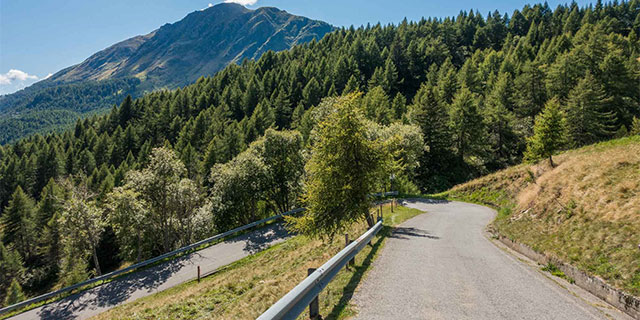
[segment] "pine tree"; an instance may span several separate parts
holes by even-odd
[[[124,128],[126,127],[128,123],[134,116],[133,103],[132,99],[130,95],[128,95],[122,103],[119,109],[119,125]]]
[[[515,117],[513,113],[514,105],[513,98],[514,94],[513,89],[513,84],[511,77],[508,73],[503,73],[499,77],[493,89],[487,98],[484,118],[488,128],[489,134],[489,141],[493,155],[491,161],[499,168],[514,163],[520,151],[518,147],[519,139],[517,134],[514,129]]]
[[[615,132],[615,126],[616,118],[614,112],[607,112],[603,110],[607,103],[608,99],[603,89],[593,76],[588,72],[587,74],[570,93],[565,112],[567,120],[568,137],[573,147],[578,147],[596,142],[605,138],[611,137]]]
[[[466,156],[479,155],[483,150],[485,143],[485,127],[482,116],[479,112],[476,99],[468,88],[464,87],[456,94],[449,111],[450,127],[458,157],[461,161]]]
[[[382,87],[378,86],[370,90],[364,97],[362,101],[367,118],[383,124],[389,124],[393,118],[393,112],[390,105],[389,98]]]
[[[629,135],[640,135],[640,119],[636,117],[634,117],[632,121],[631,129],[629,131]]]
[[[12,281],[17,279],[22,281],[24,275],[24,271],[23,261],[19,253],[6,247],[1,241],[0,244],[0,290],[6,293]]]
[[[304,107],[308,108],[319,103],[322,95],[322,90],[318,82],[315,77],[312,77],[304,88],[302,93],[304,101]]]
[[[554,167],[555,165],[552,158],[553,154],[561,149],[565,144],[567,132],[566,129],[566,121],[565,116],[561,109],[560,104],[557,99],[552,99],[546,104],[542,113],[536,117],[534,128],[534,135],[528,139],[527,149],[525,153],[525,159],[528,161],[537,161],[543,159],[548,158],[551,166]]]
[[[405,96],[398,92],[392,102],[391,107],[393,111],[393,115],[394,119],[401,119],[406,112],[407,106],[407,101],[405,97]]]
[[[36,239],[34,216],[35,216],[35,208],[34,201],[18,186],[13,194],[8,206],[5,210],[1,218],[3,234],[3,242],[6,244],[12,244],[25,260],[33,256],[35,244],[33,239]]]
[[[7,306],[15,304],[24,300],[25,298],[22,288],[19,283],[16,279],[13,279],[8,289],[7,294],[4,301],[4,305]]]

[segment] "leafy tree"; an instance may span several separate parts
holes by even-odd
[[[348,223],[368,217],[369,208],[368,194],[372,192],[380,178],[380,174],[384,172],[385,156],[375,142],[367,139],[367,134],[362,112],[357,104],[358,96],[353,94],[339,99],[335,107],[336,111],[318,125],[317,139],[312,147],[312,155],[306,166],[308,174],[304,196],[307,209],[302,217],[288,219],[295,229],[308,235],[319,236],[324,235],[333,236],[345,228]]]
[[[250,151],[255,150],[256,156],[260,158],[265,166],[263,199],[273,203],[274,211],[284,212],[290,210],[297,199],[302,187],[302,180],[304,173],[304,158],[302,152],[302,137],[297,131],[281,132],[272,129],[268,129],[263,138],[257,141],[249,147]]]
[[[258,219],[258,203],[262,198],[262,192],[265,181],[265,165],[254,152],[244,152],[239,155],[227,163],[215,165],[211,171],[210,182],[212,186],[210,192],[210,201],[212,205],[213,217],[214,226],[220,231],[250,223]]]
[[[123,187],[117,187],[108,196],[105,202],[105,208],[110,224],[113,228],[116,237],[120,246],[120,251],[122,258],[135,261],[141,261],[144,249],[152,249],[154,246],[144,241],[148,235],[144,233],[155,231],[150,229],[147,221],[149,213],[147,209],[148,205],[142,200],[139,194],[134,190]]]
[[[552,158],[553,154],[559,150],[565,145],[566,135],[566,118],[560,107],[560,102],[556,99],[551,99],[545,106],[544,110],[536,119],[534,127],[534,135],[528,139],[527,149],[525,153],[525,159],[529,161],[536,161],[542,159],[548,158],[551,166],[555,166]]]
[[[66,185],[70,194],[69,198],[64,204],[60,219],[60,223],[62,231],[62,242],[65,248],[65,253],[69,261],[89,256],[93,257],[93,265],[98,276],[102,274],[97,253],[97,248],[105,227],[105,221],[101,211],[97,206],[94,195],[85,184],[77,186],[72,185],[70,181],[66,181]]]
[[[179,245],[189,244],[193,240],[196,233],[195,216],[196,211],[202,204],[201,192],[192,180],[185,178],[187,171],[184,165],[173,151],[165,148],[156,148],[152,152],[148,167],[139,171],[135,170],[128,173],[123,189],[116,189],[109,197],[109,212],[124,210],[125,212],[111,213],[111,217],[116,217],[114,221],[122,221],[122,215],[132,208],[142,207],[147,212],[144,233],[145,237],[144,242],[149,244],[152,253],[162,253],[170,251]],[[136,196],[136,202],[132,202],[123,194]],[[127,242],[121,236],[119,241]],[[129,217],[126,219],[140,219],[135,217]],[[122,233],[121,229],[115,232]],[[120,224],[119,228],[124,228]]]

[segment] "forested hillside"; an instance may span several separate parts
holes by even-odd
[[[640,1],[635,1],[579,8],[576,4],[552,9],[545,5],[526,7],[509,15],[497,12],[484,16],[476,12],[463,12],[455,18],[429,19],[386,26],[378,25],[337,30],[318,40],[279,53],[267,52],[259,59],[232,66],[182,89],[155,92],[134,100],[129,98],[107,115],[78,121],[73,130],[24,139],[0,148],[0,199],[2,231],[0,292],[24,290],[29,294],[78,281],[92,274],[116,268],[122,261],[133,261],[161,253],[199,238],[298,205],[299,194],[304,188],[304,163],[314,142],[315,127],[346,100],[368,118],[367,137],[388,146],[398,165],[393,168],[394,181],[379,180],[376,188],[390,185],[402,191],[440,191],[477,176],[521,162],[527,139],[533,134],[534,119],[548,105],[558,106],[567,126],[566,149],[640,131],[640,61]],[[345,99],[335,97],[361,90]]]
[[[209,8],[192,12],[180,21],[165,25],[146,35],[134,37],[115,44],[94,54],[81,63],[64,69],[44,80],[13,94],[0,97],[0,144],[4,144],[33,133],[46,133],[58,128],[71,125],[78,119],[92,112],[103,112],[115,104],[120,104],[127,95],[136,97],[160,88],[173,89],[194,83],[200,76],[210,76],[232,63],[240,63],[245,59],[257,59],[265,52],[286,50],[293,46],[321,38],[335,28],[326,23],[291,14],[275,8],[262,8],[251,10],[234,3],[222,3]]]

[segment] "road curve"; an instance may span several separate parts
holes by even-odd
[[[61,300],[25,312],[8,319],[22,320],[27,319],[86,319],[119,305],[130,302],[188,281],[197,277],[197,267],[201,266],[201,273],[206,274],[287,239],[289,236],[282,224],[278,223],[248,233],[185,256],[117,279],[105,284],[65,298]]]
[[[428,212],[403,223],[394,230],[366,278],[353,297],[358,313],[357,319],[568,319],[632,319],[576,287],[566,283],[562,286],[529,261],[492,243],[485,235],[484,228],[494,217],[495,211],[481,206],[457,202],[434,202],[426,200],[409,200],[404,205]]]

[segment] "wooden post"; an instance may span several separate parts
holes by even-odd
[[[201,276],[201,271],[200,266],[197,266],[197,278],[198,282],[200,282]]]
[[[380,208],[381,216],[383,216],[383,206],[384,205],[380,204]]]
[[[395,199],[392,199],[391,202],[390,207],[391,205],[391,213],[395,212],[394,211],[394,203]]]
[[[347,263],[351,266],[354,267],[355,265],[355,256]],[[348,243],[350,244],[354,242],[354,240],[352,240]]]
[[[316,297],[316,298],[312,300],[309,306],[309,318],[312,320],[320,320],[322,319],[319,313],[319,297]],[[308,276],[312,274],[317,269],[313,268],[309,268],[308,271]]]

